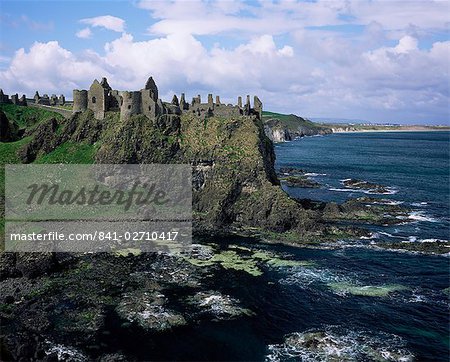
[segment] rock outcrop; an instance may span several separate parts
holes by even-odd
[[[283,142],[290,141],[298,137],[310,136],[322,134],[328,134],[333,132],[330,128],[320,125],[300,117],[292,114],[286,115],[269,112],[262,113],[262,119],[264,123],[264,129],[267,136],[269,138],[274,142]]]
[[[14,122],[10,122],[4,112],[0,110],[0,142],[9,142],[17,140],[18,136],[18,127]]]

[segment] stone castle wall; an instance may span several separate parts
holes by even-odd
[[[120,93],[121,97],[120,118],[122,120],[129,119],[130,116],[137,114],[141,114],[141,104],[142,106],[141,97],[141,91],[124,91]]]
[[[88,91],[86,90],[73,90],[73,111],[74,113],[78,112],[82,112],[88,109]]]
[[[22,95],[20,98],[17,93],[13,95],[10,97],[4,93],[2,89],[0,89],[0,104],[13,104],[22,106],[26,106],[27,105],[27,101],[25,95]]]
[[[242,103],[242,97],[238,97],[237,101],[237,105],[221,103],[219,96],[208,95],[206,103],[202,103],[200,95],[193,97],[191,103],[187,102],[183,92],[179,100],[175,94],[171,103],[164,103],[158,97],[158,87],[151,76],[146,83],[144,88],[139,91],[121,91],[113,90],[109,85],[105,77],[100,82],[95,79],[89,90],[74,90],[73,95],[74,103],[73,112],[79,112],[88,109],[92,110],[96,119],[103,119],[107,111],[120,111],[121,115],[121,120],[127,120],[131,115],[138,114],[142,114],[152,120],[163,114],[173,114],[180,115],[183,113],[193,113],[201,117],[206,117],[214,115],[224,117],[237,117],[243,115],[257,115],[261,120],[262,114],[262,103],[256,95],[254,98],[254,105],[252,109],[249,95],[246,96],[246,102],[244,106]]]

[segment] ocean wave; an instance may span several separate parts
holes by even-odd
[[[372,204],[378,204],[391,206],[395,206],[400,205],[404,203],[403,201],[398,201],[383,199],[384,200],[377,201],[373,201]]]
[[[313,177],[322,176],[326,176],[326,174],[324,173],[316,173],[312,172],[310,173],[305,173],[304,176]]]
[[[410,204],[413,206],[418,207],[423,207],[429,204],[426,202],[415,202]]]
[[[330,191],[345,192],[358,192],[370,195],[391,195],[395,194],[399,191],[391,187],[387,187],[389,188],[386,188],[386,192],[378,192],[371,190],[356,189],[346,188],[331,188],[327,189]]]
[[[391,233],[379,231],[377,234],[389,237],[390,238],[400,239],[404,239],[404,237],[403,236],[395,235],[391,234]],[[398,229],[397,229],[393,232],[398,232]]]
[[[280,280],[279,283],[285,285],[295,285],[305,289],[311,290],[317,283],[325,285],[329,290],[335,294],[343,297],[348,296],[384,297],[389,297],[392,293],[400,291],[407,290],[408,288],[404,286],[396,284],[370,285],[365,284],[358,281],[357,276],[353,275],[343,275],[339,273],[333,272],[327,269],[313,268],[299,268],[297,271]]]
[[[81,351],[73,347],[67,346],[60,344],[54,344],[48,340],[45,342],[46,346],[45,354],[49,355],[55,353],[57,354],[59,360],[63,361],[64,360],[68,361],[81,362],[85,362],[89,361],[88,357],[84,355]]]
[[[449,240],[439,239],[435,238],[419,239],[418,240],[416,236],[411,236],[407,239],[409,240],[404,240],[401,242],[406,243],[412,243],[416,242],[423,243],[449,243]]]
[[[409,235],[408,240],[402,240],[403,243],[413,243],[417,241],[417,237],[415,236],[410,236]]]
[[[425,215],[424,212],[420,211],[413,211],[408,215],[408,219],[415,221],[422,222],[439,222],[436,219]]]
[[[310,330],[299,333],[293,333],[285,336],[283,344],[272,344],[267,347],[268,352],[265,359],[267,362],[290,361],[338,361],[371,360],[384,361],[412,361],[415,357],[410,351],[406,349],[406,342],[398,335],[384,333],[380,332],[376,333],[362,330],[349,330],[334,326],[330,326],[322,330]]]

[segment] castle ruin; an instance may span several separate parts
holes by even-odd
[[[170,103],[167,103],[158,98],[158,87],[151,76],[146,83],[144,88],[139,91],[122,91],[114,90],[110,87],[106,78],[102,78],[100,83],[96,78],[88,90],[79,90],[77,89],[73,91],[73,113],[84,111],[88,109],[94,111],[94,117],[100,120],[105,118],[106,111],[119,111],[121,120],[126,120],[131,116],[137,114],[142,114],[151,120],[155,119],[159,116],[166,114],[172,114],[179,115],[190,112],[202,117],[211,116],[217,116],[230,117],[244,115],[256,115],[260,120],[262,116],[262,103],[256,95],[254,98],[253,107],[251,107],[249,94],[247,95],[245,105],[242,104],[242,98],[238,96],[238,104],[236,105],[221,103],[219,96],[215,96],[215,102],[212,94],[209,94],[206,103],[202,103],[200,95],[193,97],[191,103],[186,102],[184,93],[181,94],[180,99],[175,95]]]
[[[1,88],[0,91],[0,104],[12,104],[16,105],[25,106],[27,105],[27,101],[25,95],[21,95],[23,96],[19,98],[18,94],[11,95],[11,97],[9,97],[9,95],[4,94],[3,90]]]
[[[35,104],[47,106],[62,106],[66,104],[65,98],[62,94],[58,97],[54,94],[49,97],[46,93],[42,96],[40,96],[38,91],[37,90],[33,98]]]

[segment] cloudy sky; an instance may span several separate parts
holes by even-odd
[[[222,100],[235,103],[237,95],[258,94],[266,110],[297,114],[309,117],[362,119],[371,121],[384,122],[449,124],[450,1],[337,0],[327,1],[187,1],[5,1],[0,2],[0,86],[7,93],[18,92],[32,96],[35,92],[65,94],[69,99],[74,88],[88,88],[94,78],[107,77],[112,88],[123,90],[137,90],[142,88],[150,74],[154,77],[164,100],[170,100],[173,94],[184,92],[189,98],[199,93],[204,97],[209,93],[220,94]]]

